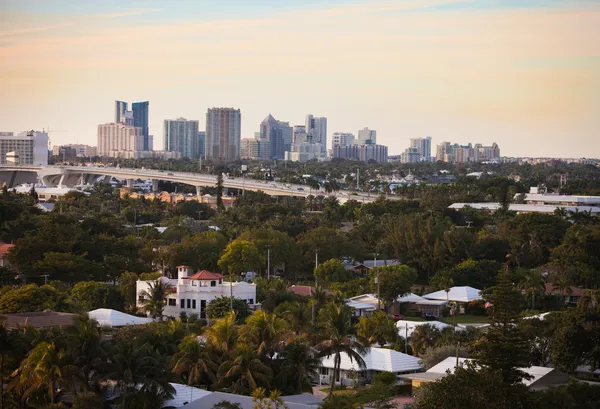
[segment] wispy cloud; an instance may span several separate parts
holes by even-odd
[[[66,22],[68,23],[63,23],[52,25],[33,27],[22,29],[14,29],[10,30],[0,31],[0,37],[24,34],[37,32],[55,29],[72,26],[76,23],[70,22]]]

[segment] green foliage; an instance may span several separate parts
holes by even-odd
[[[429,369],[449,357],[454,357],[469,358],[469,353],[465,347],[459,347],[455,345],[444,345],[426,349],[421,358],[424,369]]]
[[[179,265],[188,265],[197,271],[204,270],[213,271],[217,271],[219,267],[218,265],[219,257],[227,245],[227,238],[220,232],[213,230],[209,230],[193,236],[184,237],[181,242],[171,245],[162,252],[161,257],[172,270]]]
[[[232,403],[224,400],[219,402],[214,405],[213,405],[211,409],[241,409],[241,405],[238,403]]]
[[[142,310],[153,318],[162,320],[163,313],[165,306],[165,299],[172,287],[169,283],[158,278],[157,280],[148,282],[148,288],[142,291],[138,294],[141,299],[140,301],[142,305]]]
[[[119,310],[123,310],[123,301],[120,293],[115,286],[92,281],[88,282],[80,282],[74,285],[71,291],[69,300],[74,311],[79,313],[91,311],[100,308],[105,308]]]
[[[119,290],[124,301],[125,308],[129,311],[134,311],[136,307],[137,294],[136,293],[136,283],[139,277],[136,273],[130,272],[123,272],[119,278],[118,282]]]
[[[397,300],[398,297],[410,292],[410,288],[417,278],[417,270],[406,265],[390,265],[392,266],[377,267],[370,270],[369,274],[371,286],[371,291],[376,294],[379,288],[380,298],[386,305],[390,305]],[[376,282],[377,276],[379,280],[379,287]]]
[[[498,274],[501,269],[501,263],[491,260],[478,260],[468,259],[443,272],[439,272],[430,280],[430,284],[437,289],[444,289],[443,278],[450,278],[455,286],[471,286],[480,289],[486,288],[494,285]]]
[[[103,398],[97,394],[93,392],[82,392],[75,395],[73,399],[73,404],[72,409],[103,409]]]
[[[66,307],[66,299],[65,295],[60,293],[54,288],[47,285],[39,287],[34,284],[29,284],[9,291],[0,296],[0,313],[16,313],[42,311],[47,309],[61,311]]]
[[[390,319],[384,311],[378,311],[367,317],[360,317],[359,322],[357,325],[357,335],[366,341],[366,343],[370,345],[377,344],[382,347],[389,343],[391,344],[395,342],[398,336],[398,331],[394,321]]]
[[[161,272],[149,272],[151,273],[145,272],[147,273],[143,273],[139,274],[139,280],[144,281],[153,281],[158,279],[163,276],[162,275]]]
[[[315,276],[319,283],[324,283],[328,284],[346,282],[352,280],[354,277],[354,272],[351,270],[346,270],[343,263],[337,259],[332,259],[320,264],[315,270]]]
[[[233,309],[239,321],[242,322],[250,315],[250,311],[247,302],[244,300],[236,298],[231,299],[230,297],[223,296],[213,300],[207,304],[206,311],[208,318],[212,320],[225,317],[231,312],[231,302],[233,302]]]
[[[257,271],[262,265],[264,261],[258,250],[251,242],[243,240],[235,240],[228,244],[223,254],[218,262],[219,268],[223,271],[236,276],[242,273],[253,271]]]

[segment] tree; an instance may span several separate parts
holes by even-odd
[[[131,272],[125,272],[120,275],[118,282],[119,290],[124,300],[125,306],[126,311],[135,311],[136,305],[137,294],[136,293],[136,283],[138,279],[138,274]]]
[[[33,264],[33,268],[39,273],[51,275],[52,279],[73,283],[88,280],[94,277],[97,271],[95,265],[91,262],[85,259],[84,255],[79,255],[68,253],[48,252],[44,254],[43,259],[37,261]]]
[[[103,284],[99,282],[90,281],[88,282],[79,282],[72,288],[69,300],[72,306],[73,310],[79,313],[88,312],[100,308],[105,308],[118,310],[122,310],[123,306],[123,302],[120,294],[115,286]]]
[[[525,291],[526,296],[531,296],[532,302],[531,309],[535,309],[535,298],[536,294],[541,294],[542,296],[545,292],[545,281],[541,270],[539,269],[532,269],[525,272],[519,284],[521,290]]]
[[[474,356],[479,364],[492,370],[498,371],[504,384],[508,386],[513,386],[521,383],[522,379],[527,379],[528,375],[521,369],[531,366],[531,358],[529,354],[529,347],[526,337],[517,325],[520,309],[523,299],[520,293],[509,279],[507,273],[499,274],[497,284],[483,298],[492,305],[490,315],[490,325],[483,336],[475,345]]]
[[[294,393],[298,394],[306,391],[310,391],[312,387],[312,380],[318,377],[318,369],[320,365],[320,360],[317,356],[317,351],[306,342],[308,340],[301,338],[295,338],[290,342],[286,343],[281,354],[282,359],[280,376],[290,381],[294,388]]]
[[[82,392],[77,394],[73,398],[73,404],[72,409],[103,409],[103,397],[93,392]]]
[[[365,368],[365,363],[362,356],[366,354],[369,348],[354,339],[355,330],[352,324],[352,309],[346,305],[341,305],[329,304],[319,312],[319,325],[320,335],[325,339],[316,345],[320,357],[327,357],[334,356],[334,373],[330,383],[329,397],[332,397],[335,381],[339,378],[342,352],[348,355],[351,361],[355,361],[360,368]]]
[[[231,242],[226,248],[218,263],[219,267],[223,272],[227,272],[231,275],[239,276],[239,274],[251,271],[257,271],[263,263],[263,259],[258,250],[251,242],[237,239]]]
[[[367,345],[378,344],[382,347],[385,345],[394,343],[398,336],[398,331],[395,324],[384,311],[377,311],[370,316],[366,317],[367,316],[360,317],[359,322],[357,325],[357,335],[361,338],[365,340]]]
[[[57,390],[61,382],[64,382],[63,375],[63,361],[64,353],[58,350],[54,343],[40,342],[30,352],[19,368],[19,383],[26,388],[26,397],[38,390],[46,389],[51,404],[55,403]]]
[[[272,375],[271,369],[262,362],[259,357],[256,350],[249,346],[243,345],[237,348],[235,353],[219,367],[218,376],[220,385],[233,393],[242,394],[255,390],[258,386],[269,387]]]
[[[42,311],[47,309],[54,310],[63,310],[66,308],[65,295],[61,293],[51,286],[47,285],[39,287],[34,284],[31,284],[10,290],[0,296],[0,313],[17,313]]]
[[[351,270],[347,270],[342,262],[337,259],[331,259],[320,264],[315,270],[315,277],[319,283],[326,283],[330,284],[333,283],[346,282],[351,280],[354,276],[354,272]]]
[[[242,341],[253,348],[257,353],[260,358],[265,357],[272,358],[275,351],[276,346],[286,334],[287,324],[285,320],[263,310],[256,311],[247,319],[245,324],[240,328],[240,333]]]
[[[229,354],[234,349],[238,339],[239,328],[236,322],[236,314],[231,310],[227,315],[222,318],[216,319],[214,323],[206,329],[206,336],[209,343],[224,355]]]
[[[377,267],[370,270],[369,275],[371,284],[371,288],[374,293],[377,293],[379,288],[380,299],[387,305],[390,305],[397,300],[398,297],[410,292],[410,288],[417,278],[417,273],[415,269],[405,265],[390,265],[392,266]],[[375,282],[377,277],[379,281],[379,285]]]
[[[181,376],[185,374],[187,385],[195,385],[199,384],[203,376],[206,376],[213,381],[216,379],[215,374],[218,368],[211,358],[210,354],[205,345],[198,341],[196,335],[192,335],[185,338],[178,346],[179,351],[173,356],[173,366],[172,371]]]
[[[270,262],[271,268],[276,267],[282,267],[287,273],[289,269],[295,270],[298,263],[297,256],[298,250],[295,242],[287,233],[268,227],[260,227],[262,228],[248,230],[242,233],[238,238],[244,240],[252,242],[256,247],[261,255],[265,255],[269,250],[270,256]]]
[[[216,201],[217,207],[218,209],[222,210],[224,207],[222,198],[223,196],[223,189],[224,191],[223,182],[223,176],[220,172],[217,176],[216,189],[217,203]]]
[[[165,306],[165,300],[167,295],[172,288],[171,284],[159,278],[153,282],[149,282],[147,290],[142,290],[139,294],[140,298],[143,298],[139,301],[142,303],[142,310],[154,319],[158,318],[162,322],[163,313]]]
[[[296,335],[307,332],[310,326],[311,312],[305,303],[303,303],[296,301],[285,301],[277,306],[274,311],[274,315],[281,317],[287,321],[290,330],[294,331]]]
[[[240,404],[238,403],[233,403],[226,401],[223,400],[213,405],[211,409],[242,409]]]
[[[422,364],[425,369],[429,369],[448,358],[449,357],[455,357],[468,358],[469,356],[468,350],[464,346],[458,347],[454,345],[444,345],[435,347],[427,348],[421,357]]]
[[[70,371],[77,379],[86,391],[100,392],[101,388],[100,385],[99,372],[100,367],[105,361],[105,352],[101,346],[102,336],[102,331],[97,321],[88,317],[87,315],[82,315],[75,318],[72,326],[66,329],[66,334],[68,338],[68,343],[66,349],[66,354],[72,364]]]
[[[552,291],[559,291],[562,297],[563,304],[566,302],[566,295],[571,294],[572,292],[571,283],[568,277],[563,273],[553,274],[552,281]]]
[[[419,356],[423,356],[426,351],[434,346],[441,335],[440,330],[436,327],[430,324],[424,324],[416,327],[410,336],[410,344],[413,351],[414,355]]]
[[[267,396],[267,394],[264,388],[259,387],[252,392],[252,400],[254,403],[253,409],[289,409],[285,404],[281,398],[281,394],[276,390],[272,390]]]
[[[452,268],[448,270],[446,274],[439,272],[430,280],[432,284],[436,284],[436,280],[438,276],[447,276],[452,279],[453,285],[460,286],[470,286],[483,289],[491,286],[495,284],[497,276],[501,268],[501,263],[491,260],[478,260],[468,259],[461,262]],[[442,285],[436,285],[437,288],[443,289]]]
[[[233,305],[233,309],[239,322],[243,322],[250,314],[249,306],[245,300],[223,296],[212,300],[207,304],[206,311],[207,317],[212,320],[225,317],[231,312],[231,305]]]

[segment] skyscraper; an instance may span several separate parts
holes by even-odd
[[[309,141],[312,143],[320,143],[321,145],[322,152],[326,152],[327,136],[327,118],[323,117],[315,117],[310,113],[306,118],[306,131],[309,137]]]
[[[128,102],[118,101],[119,100],[115,101],[115,123],[119,123],[123,122],[123,117],[126,112],[127,112],[128,108]]]
[[[204,131],[199,131],[198,133],[199,153],[201,158],[205,157],[205,152],[206,136],[206,132]]]
[[[205,156],[207,159],[230,160],[238,158],[240,150],[241,128],[241,112],[239,109],[227,108],[213,108],[207,110]]]
[[[0,165],[42,165],[44,166],[48,164],[48,133],[44,132],[38,132],[33,130],[19,133],[17,136],[10,132],[0,132]]]
[[[354,135],[350,133],[349,133],[336,132],[332,134],[332,147],[335,146],[348,146],[353,144],[355,139]]]
[[[367,127],[363,128],[363,129],[358,131],[358,137],[356,141],[355,140],[355,144],[360,145],[374,145],[377,143],[376,138],[376,132],[375,130],[371,130]]]
[[[260,128],[260,138],[269,141],[270,145],[270,159],[284,160],[285,156],[285,152],[290,151],[293,137],[293,129],[290,127],[288,122],[277,121],[270,113],[261,123]]]
[[[431,139],[433,139],[429,136],[424,138],[410,138],[410,149],[415,149],[420,155],[420,161],[424,161],[426,162],[431,160]]]
[[[125,158],[139,158],[143,149],[143,141],[142,128],[126,125],[122,123],[107,123],[98,126],[98,141],[97,154],[100,156],[105,156]]]
[[[198,127],[200,122],[196,120],[187,120],[184,118],[179,118],[175,120],[164,120],[164,150],[171,152],[179,152],[184,157],[196,159],[200,157],[200,145]]]
[[[144,140],[143,150],[150,150],[148,122],[149,122],[149,101],[143,102],[136,102],[132,103],[133,121],[133,125],[136,127],[142,127],[143,142]]]

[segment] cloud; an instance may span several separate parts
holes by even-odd
[[[72,26],[76,23],[70,22],[66,22],[68,23],[63,23],[52,25],[36,27],[32,27],[23,29],[14,29],[10,30],[0,31],[0,37],[17,35],[31,33],[49,30],[61,28],[66,27]]]

